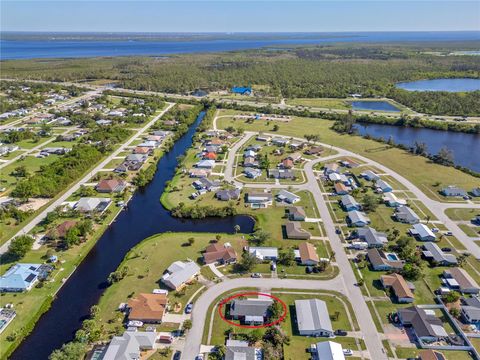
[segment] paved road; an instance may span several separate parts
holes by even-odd
[[[21,235],[26,234],[29,232],[45,218],[48,213],[52,211],[61,204],[84,184],[88,182],[92,177],[95,174],[102,169],[115,157],[122,152],[143,133],[147,130],[172,107],[174,106],[174,103],[168,103],[168,105],[160,114],[155,117],[143,127],[139,129],[133,136],[110,155],[97,166],[74,185],[68,189],[65,193],[52,203],[29,223],[26,225],[16,234],[11,238]],[[8,249],[11,239],[0,247],[0,254],[5,253]]]
[[[212,303],[221,295],[230,291],[244,287],[254,287],[262,289],[280,288],[285,289],[314,290],[334,290],[346,294],[343,288],[343,284],[340,277],[334,279],[323,281],[317,280],[274,279],[260,278],[239,278],[227,280],[211,287],[198,298],[193,308],[192,315],[192,327],[189,331],[186,338],[185,347],[182,353],[182,359],[187,360],[192,360],[199,352],[202,340],[204,327],[207,325],[207,310]]]

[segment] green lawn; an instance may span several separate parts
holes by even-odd
[[[478,185],[478,179],[451,167],[446,167],[429,162],[426,158],[415,156],[405,151],[371,140],[364,139],[358,136],[341,135],[330,129],[333,121],[311,118],[303,118],[295,117],[288,123],[284,124],[280,127],[279,134],[290,136],[301,137],[306,133],[305,129],[309,129],[309,133],[319,133],[321,142],[341,147],[377,161],[406,177],[430,197],[437,200],[445,200],[437,194],[444,185],[454,184],[466,189],[471,189]],[[231,125],[236,128],[241,127],[249,131],[267,131],[268,127],[261,123],[257,122],[250,124],[242,120],[235,120],[231,117],[218,118],[217,125],[220,129]],[[225,112],[221,111],[219,115],[232,114],[232,112]]]
[[[469,208],[450,208],[445,211],[446,215],[451,219],[455,221],[469,221],[474,218],[476,217],[474,216],[480,215],[480,211],[479,209]]]
[[[472,360],[473,358],[469,355],[467,351],[448,351],[444,350],[440,351],[445,357],[448,360]],[[414,348],[405,348],[397,347],[395,351],[396,351],[397,357],[404,359],[404,358],[408,358],[417,357],[420,349]]]
[[[319,98],[297,98],[295,99],[289,99],[285,102],[289,105],[299,106],[312,107],[326,108],[337,109],[341,109],[346,110],[351,109],[351,105],[347,101],[343,99]]]

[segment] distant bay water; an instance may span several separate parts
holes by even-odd
[[[206,40],[186,34],[184,39],[180,36],[173,37],[169,40],[152,41],[150,36],[135,35],[134,39],[128,39],[128,33],[124,38],[112,35],[110,40],[106,34],[88,34],[88,38],[77,40],[78,34],[71,34],[70,39],[68,34],[64,33],[60,35],[44,33],[40,35],[24,33],[19,34],[3,33],[0,42],[0,60],[47,58],[69,58],[115,56],[152,56],[185,53],[233,51],[266,47],[273,47],[297,45],[313,45],[340,42],[360,43],[405,42],[450,41],[471,41],[480,40],[480,32],[359,32],[357,33],[313,33],[257,34],[234,35],[224,34],[214,34]]]

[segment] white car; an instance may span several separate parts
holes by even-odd
[[[129,321],[127,325],[129,327],[141,327],[143,326],[143,322],[142,321],[132,320],[133,321]]]
[[[343,354],[346,356],[351,356],[353,355],[353,351],[350,349],[343,349]]]

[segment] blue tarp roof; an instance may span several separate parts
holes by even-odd
[[[252,88],[250,87],[232,87],[231,91],[234,93],[238,93],[242,94],[247,92],[251,92],[252,90]]]

